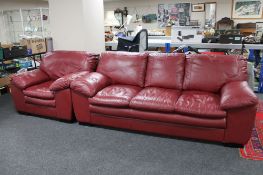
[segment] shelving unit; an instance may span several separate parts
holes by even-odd
[[[48,37],[50,36],[49,23],[49,9],[47,8],[36,8],[34,9],[23,9],[9,10],[5,10],[1,12],[4,24],[3,29],[9,39],[9,42],[17,43],[21,37],[20,38],[21,35],[32,36]]]

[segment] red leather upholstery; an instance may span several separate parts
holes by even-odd
[[[139,119],[147,121],[151,121],[164,122],[168,123],[187,125],[200,127],[217,128],[226,128],[226,119],[224,118],[213,119],[205,118],[200,118],[183,115],[174,113],[168,113],[152,111],[136,110],[137,109],[121,108],[108,107],[102,106],[90,105],[89,108],[92,113],[102,114],[112,116],[117,116],[127,118]]]
[[[130,105],[131,108],[144,110],[149,111],[154,111],[169,112],[173,112],[174,110],[174,106],[181,93],[180,91],[176,90],[160,88],[152,87],[148,87],[143,89],[131,100],[129,107]]]
[[[145,82],[145,86],[147,87],[151,86],[152,87],[158,87],[176,89],[182,89],[183,85],[184,72],[185,56],[184,54],[162,54],[156,53],[154,54],[150,54],[148,60],[146,76]]]
[[[121,84],[138,86],[143,87],[144,85],[144,81],[146,66],[148,53],[131,53],[127,54],[127,52],[106,52],[101,54],[101,56],[97,70],[97,72],[101,73],[111,78],[114,84]]]
[[[81,71],[83,72],[72,73],[64,76],[60,78],[53,82],[49,88],[52,91],[57,91],[66,89],[70,87],[70,83],[74,80],[79,78],[83,76],[89,75],[90,72],[88,71]]]
[[[57,116],[57,110],[55,109],[57,108],[46,106],[41,106],[33,104],[27,103],[25,101],[25,97],[22,91],[18,88],[12,84],[11,85],[11,93],[16,110],[20,112],[28,113],[37,115],[53,117],[56,116],[59,120],[60,116]],[[65,106],[66,109],[69,106]]]
[[[249,84],[245,81],[239,81],[235,82],[232,82],[225,84],[221,90],[221,94],[220,107],[225,110],[230,109],[245,107],[250,106],[256,106],[258,102],[257,96],[255,95],[248,85]]]
[[[95,70],[98,56],[85,52],[63,51],[54,51],[56,52],[48,53],[43,60],[40,65],[40,69],[16,75],[12,77],[11,86],[11,91],[12,97],[16,107],[17,111],[22,112],[50,117],[63,120],[71,121],[73,117],[73,108],[71,96],[71,92],[69,88],[70,84],[72,80],[77,79]]]
[[[180,97],[176,103],[175,106],[175,111],[188,115],[194,115],[198,117],[205,118],[225,118],[226,116],[226,112],[220,109],[220,99],[219,95],[213,94],[213,93],[197,91],[183,91],[182,95]]]
[[[241,56],[207,55],[190,55],[185,59],[184,55],[176,54],[149,54],[135,53],[113,52],[103,53],[97,70],[100,74],[101,78],[95,78],[95,83],[83,78],[73,81],[71,84],[74,109],[76,117],[79,122],[115,127],[174,136],[185,137],[230,143],[241,144],[245,144],[249,139],[254,122],[257,103],[257,98],[244,82],[247,77],[247,63]]]
[[[95,72],[93,72],[89,74],[82,77],[77,80],[72,82],[71,85],[71,89],[78,93],[85,95],[88,97],[92,97],[99,91],[105,87],[111,84],[111,79],[110,79],[102,74]]]
[[[82,52],[71,53],[62,51],[48,55],[41,64],[41,70],[24,74],[25,80],[21,74],[12,78],[11,91],[17,111],[54,117],[65,120],[72,120],[72,99],[76,118],[80,122],[116,127],[168,135],[229,143],[245,144],[250,136],[255,117],[257,102],[256,97],[244,81],[247,76],[246,63],[241,57],[233,56],[192,55],[185,59],[183,55],[173,54],[150,54],[148,59],[148,53],[107,52],[103,53],[96,73],[78,73],[82,71],[92,71],[93,63],[97,59]],[[92,62],[90,67],[85,65],[84,57]],[[55,62],[57,57],[65,57],[65,62],[61,63],[62,58]],[[76,66],[78,58],[81,65]],[[77,57],[70,59],[73,54]],[[66,64],[67,68],[62,69]],[[68,68],[69,64],[73,67]],[[56,82],[51,84],[52,80]],[[69,85],[72,90],[68,89]]]
[[[77,93],[73,91],[72,94],[72,100],[76,103],[73,103],[74,111],[74,112],[76,116],[78,121],[84,123],[89,123],[91,122],[90,111],[89,107],[86,106],[89,106],[89,99],[85,96],[81,94]]]
[[[128,85],[111,85],[107,87],[98,92],[94,97],[89,100],[91,104],[100,105],[110,106],[123,107],[128,107],[131,100],[134,97],[138,94],[141,89],[140,87]]]
[[[199,139],[212,141],[223,142],[224,140],[224,129],[213,128],[201,127],[197,127],[185,125],[171,124],[164,122],[153,121],[134,119],[129,118],[112,116],[108,115],[104,115],[95,113],[91,113],[90,115],[91,119],[90,123],[93,124],[113,127],[126,129],[145,132],[148,133],[153,133],[157,134],[187,138]]]
[[[225,135],[224,140],[225,143],[238,143],[244,145],[245,145],[250,138],[251,136],[253,126],[254,128],[254,123],[257,110],[257,106],[252,106],[248,107],[244,107],[232,109],[228,110],[227,123],[227,127],[225,131]]]
[[[184,83],[184,90],[197,90],[211,92],[219,92],[220,88],[226,83],[233,81],[246,81],[247,75],[246,66],[241,58],[244,58],[240,56],[226,55],[228,56],[220,55],[188,55],[188,58],[186,59],[186,63]]]
[[[28,87],[27,89],[23,90],[24,95],[27,96],[36,98],[45,99],[54,99],[55,95],[54,96],[54,92],[50,91],[49,86],[50,88],[50,85],[54,82],[52,81],[48,81],[46,82],[32,86]]]
[[[15,75],[11,77],[11,83],[17,87],[21,89],[24,89],[30,86],[32,86],[46,81],[50,80],[50,77],[44,72],[40,70],[35,70],[31,71],[18,74]]]
[[[55,80],[69,74],[77,72],[86,71],[92,71],[96,69],[97,61],[97,55],[82,51],[57,51],[53,52],[47,53],[44,59],[43,58],[40,67],[40,69],[48,74],[51,79]]]
[[[55,100],[53,100],[45,99],[45,100],[37,98],[34,98],[26,96],[23,98],[25,98],[25,102],[29,104],[32,104],[42,106],[54,107],[56,106],[55,104]]]

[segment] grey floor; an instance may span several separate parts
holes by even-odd
[[[70,124],[56,121],[18,114],[14,109],[9,95],[0,96],[0,175],[96,175],[190,175],[263,175],[263,161],[253,161],[240,158],[239,153],[237,148],[233,148],[225,147],[219,144],[204,143],[196,141],[182,140],[135,133],[102,128],[98,127],[83,126],[76,123]]]

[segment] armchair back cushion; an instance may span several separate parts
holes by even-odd
[[[148,60],[145,84],[146,87],[157,87],[174,89],[178,89],[178,90],[182,89],[183,85],[184,73],[185,59],[185,55],[183,54],[174,54],[176,53],[169,54],[153,53],[149,55]]]
[[[79,51],[54,51],[56,52],[51,52],[46,54],[45,59],[44,57],[42,61],[40,67],[41,70],[48,74],[51,79],[55,80],[61,77],[75,72],[86,71],[94,71],[96,68],[97,62],[97,58],[95,54],[87,53],[89,52]]]
[[[184,90],[197,90],[217,93],[223,85],[229,82],[236,81],[247,81],[247,66],[245,61],[242,56],[234,55],[225,56],[217,55],[188,55],[186,61],[185,75],[183,87]]]
[[[101,56],[98,67],[97,68],[97,72],[98,72],[107,76],[111,79],[113,84],[118,84],[131,85],[143,87],[144,85],[144,80],[146,69],[146,68],[148,53],[123,52],[105,52],[101,54]]]

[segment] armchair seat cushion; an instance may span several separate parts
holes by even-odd
[[[128,107],[131,100],[134,97],[138,94],[141,89],[140,87],[128,85],[112,85],[103,89],[97,93],[94,97],[89,99],[90,103],[94,105],[110,106],[115,107]]]
[[[176,104],[175,105],[175,111],[185,114],[190,115],[194,115],[198,117],[211,118],[225,118],[226,116],[226,111],[221,110],[220,107],[220,99],[219,95],[213,93],[198,91],[183,91],[182,95],[179,98]]]
[[[55,100],[44,99],[34,98],[26,96],[25,97],[25,102],[29,104],[44,106],[49,107],[56,107]]]
[[[54,97],[54,92],[50,91],[49,89],[50,85],[54,82],[52,81],[49,81],[36,85],[29,87],[24,90],[23,91],[24,95],[30,97],[44,99],[54,99],[55,95]]]
[[[131,100],[130,105],[131,108],[145,110],[151,111],[168,112],[173,112],[174,110],[174,106],[181,93],[179,90],[167,89],[163,88],[151,87],[147,87],[139,92],[139,94],[137,95]]]

